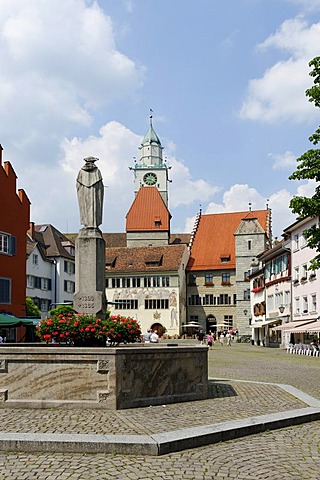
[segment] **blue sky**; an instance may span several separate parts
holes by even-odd
[[[320,53],[320,2],[312,0],[164,0],[157,2],[146,0],[100,0],[95,2],[80,0],[27,0],[1,0],[0,21],[0,49],[2,67],[0,71],[0,141],[4,149],[3,158],[12,162],[18,176],[18,187],[25,189],[32,203],[31,220],[38,224],[51,223],[62,231],[76,232],[80,228],[75,186],[75,179],[86,155],[97,156],[106,187],[103,231],[124,231],[126,214],[133,199],[133,175],[129,170],[149,123],[149,109],[153,108],[153,125],[165,149],[164,154],[172,166],[169,199],[173,232],[190,231],[201,204],[203,213],[246,210],[250,201],[253,209],[272,207],[274,235],[280,236],[283,229],[295,219],[287,205],[294,194],[313,194],[313,182],[294,182],[287,179],[295,168],[296,158],[311,146],[307,139],[319,125],[319,111],[305,98],[305,91],[312,83],[307,62]]]

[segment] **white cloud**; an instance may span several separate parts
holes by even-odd
[[[194,179],[192,178],[188,167],[183,163],[173,157],[168,157],[168,162],[172,167],[172,174],[170,170],[170,175],[172,178],[172,185],[170,195],[170,207],[175,208],[181,205],[189,205],[196,201],[208,201],[214,194],[220,190],[219,187],[213,185],[202,179]]]
[[[320,41],[320,23],[316,23],[310,26],[306,21],[299,17],[294,19],[286,20],[275,33],[269,36],[259,47],[259,51],[275,48],[283,51],[288,58],[278,62],[266,70],[262,78],[254,79],[249,82],[248,91],[239,113],[241,118],[271,122],[288,119],[300,122],[307,121],[317,117],[318,113],[305,97],[305,90],[313,83],[309,75],[310,69],[308,65],[309,61],[319,53],[318,48]]]
[[[117,50],[114,39],[113,26],[111,20],[99,7],[97,3],[83,0],[65,0],[61,2],[50,0],[43,2],[36,0],[2,0],[0,14],[0,54],[3,67],[0,72],[0,123],[1,131],[7,142],[12,141],[17,149],[24,149],[45,136],[53,143],[62,136],[68,135],[77,126],[87,127],[91,122],[94,109],[110,103],[116,99],[132,96],[143,83],[144,68],[138,68],[133,61]]]
[[[241,211],[248,211],[250,202],[252,210],[258,210],[265,209],[267,205],[272,211],[272,221],[273,235],[280,237],[284,228],[294,221],[295,217],[291,212],[289,208],[289,203],[291,198],[291,194],[287,190],[283,189],[272,194],[268,199],[264,197],[254,188],[252,188],[245,184],[235,184],[228,190],[224,192],[221,204],[211,202],[203,211],[204,214],[223,213]],[[186,219],[186,226],[185,231],[191,231],[194,223],[194,217]]]
[[[78,137],[66,138],[61,142],[61,154],[60,163],[47,166],[31,166],[24,175],[23,188],[30,193],[30,199],[32,203],[32,220],[38,223],[51,223],[63,230],[78,231],[80,227],[75,183],[77,174],[84,163],[82,159],[91,155],[99,158],[97,165],[101,171],[105,185],[104,222],[101,228],[105,231],[125,231],[125,217],[134,198],[134,173],[127,168],[133,165],[133,156],[139,157],[138,149],[143,137],[136,134],[118,122],[113,121],[101,126],[98,136],[92,135],[83,139]],[[202,179],[194,179],[185,165],[171,155],[167,162],[172,166],[172,184],[169,184],[169,208],[172,214],[177,207],[183,205],[189,205],[196,201],[208,201],[218,189]],[[35,178],[37,182],[37,189],[34,188]]]
[[[272,168],[275,170],[293,170],[297,166],[296,157],[291,151],[286,151],[282,154],[277,154],[269,153],[268,155],[274,162]]]

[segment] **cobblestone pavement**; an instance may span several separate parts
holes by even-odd
[[[0,480],[101,480],[105,479],[134,480],[178,480],[239,479],[258,480],[272,479],[279,480],[300,479],[320,480],[320,421],[270,432],[158,457],[107,455],[56,454],[44,453],[39,454],[0,452]],[[205,401],[104,413],[103,411],[50,409],[44,410],[0,410],[1,420],[0,430],[7,432],[26,432],[147,434],[204,424],[291,409],[305,406],[302,402],[272,385],[221,381],[211,382],[212,398]],[[210,377],[250,380],[290,384],[320,399],[320,358],[287,355],[284,351],[257,347],[246,344],[233,344],[231,348],[217,345],[209,353],[209,373]]]

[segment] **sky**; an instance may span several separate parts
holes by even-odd
[[[296,159],[313,145],[307,140],[320,124],[320,111],[305,97],[305,90],[313,84],[308,62],[320,53],[320,0],[162,0],[158,2],[147,0],[27,0],[0,0],[0,142],[3,148],[3,160],[11,162],[18,177],[17,187],[25,190],[31,202],[31,220],[37,224],[50,223],[63,232],[76,232],[81,229],[75,183],[86,156],[96,156],[105,184],[104,219],[101,229],[105,232],[124,232],[126,215],[134,198],[133,173],[129,168],[139,156],[139,146],[149,127],[149,112],[153,109],[153,126],[164,148],[164,156],[170,166],[169,207],[172,216],[171,231],[176,233],[191,232],[196,213],[228,212],[271,207],[273,234],[278,237],[296,218],[288,207],[293,195],[313,195],[315,185],[312,181],[292,181],[287,178],[296,168]]]

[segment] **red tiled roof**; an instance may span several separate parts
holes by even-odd
[[[141,187],[137,194],[126,217],[126,232],[137,231],[170,231],[170,220],[171,216],[157,188],[155,187]]]
[[[235,256],[235,241],[234,234],[243,219],[256,219],[264,231],[268,233],[268,224],[269,210],[258,210],[256,211],[238,212],[201,215],[198,226],[191,249],[187,270],[229,269],[236,267]],[[221,257],[226,257],[230,255],[230,260],[225,263],[221,263]]]

